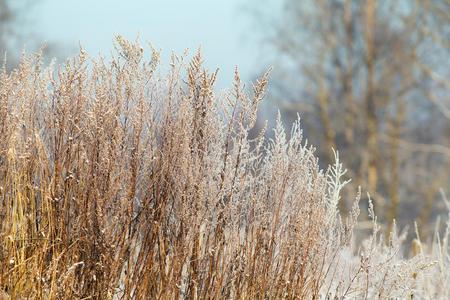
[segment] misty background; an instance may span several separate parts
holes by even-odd
[[[261,32],[255,32],[252,22],[250,8],[246,1],[239,0],[219,1],[198,0],[194,1],[172,0],[160,0],[156,1],[136,0],[131,1],[109,0],[90,1],[86,0],[74,1],[42,0],[38,1],[6,1],[16,17],[14,27],[22,37],[19,44],[15,43],[16,51],[20,45],[25,45],[26,49],[34,49],[43,43],[48,44],[48,51],[61,59],[77,53],[80,43],[93,57],[99,54],[106,55],[113,50],[112,42],[115,35],[119,34],[134,41],[138,36],[143,44],[151,43],[155,48],[163,50],[163,59],[167,59],[171,52],[181,55],[186,48],[193,54],[200,46],[207,66],[210,70],[221,69],[217,87],[225,89],[233,79],[235,66],[239,67],[243,79],[248,80],[254,78],[256,68],[262,69],[269,66],[269,60],[262,65],[259,38]],[[272,3],[275,9],[278,5]]]

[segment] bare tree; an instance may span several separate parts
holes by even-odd
[[[4,53],[6,49],[6,44],[7,34],[9,30],[9,24],[13,18],[12,19],[12,14],[9,6],[6,0],[0,0],[0,50],[3,54]]]
[[[0,54],[2,61],[6,58],[7,67],[10,68],[16,65],[19,60],[20,54],[24,48],[24,41],[35,41],[29,37],[33,33],[29,31],[29,26],[26,26],[28,21],[28,12],[38,1],[23,0],[19,1],[7,0],[0,0]],[[28,47],[33,46],[33,50],[43,46],[38,40],[36,45],[25,45]],[[48,55],[49,50],[53,50],[53,46],[48,48],[48,45],[45,49]]]
[[[448,186],[450,182],[448,172],[450,165],[449,82],[444,78],[449,78],[449,14],[450,2],[446,0],[393,1],[389,0],[330,0],[304,1],[284,0],[280,18],[271,23],[272,33],[269,39],[279,54],[272,93],[287,117],[294,112],[300,112],[308,138],[321,150],[320,155],[325,166],[333,159],[332,148],[339,149],[354,181],[354,185],[362,185],[374,197],[376,204],[387,220],[402,218],[400,213],[417,216],[419,211],[399,211],[399,205],[409,206],[413,209],[421,206],[416,203],[428,198],[423,205],[428,213],[420,218],[426,221],[432,212],[433,201],[440,186]],[[399,202],[407,196],[412,201]]]

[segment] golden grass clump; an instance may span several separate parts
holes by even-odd
[[[265,141],[264,129],[254,138],[248,134],[255,126],[258,103],[264,98],[269,73],[264,74],[253,86],[253,93],[247,94],[237,71],[232,89],[222,95],[216,95],[213,88],[217,73],[208,73],[202,66],[202,59],[199,52],[188,62],[185,56],[172,56],[169,71],[165,76],[159,68],[159,52],[152,49],[151,58],[147,61],[140,44],[117,37],[116,54],[111,60],[89,58],[83,50],[63,66],[44,68],[40,55],[23,58],[19,67],[11,72],[1,71],[0,80],[0,298],[26,299],[310,299],[439,297],[448,299],[450,282],[447,233],[428,247],[416,239],[416,256],[405,258],[401,249],[404,236],[393,233],[390,242],[383,241],[372,208],[373,233],[361,246],[355,245],[353,235],[359,213],[358,196],[348,216],[342,220],[337,208],[345,172],[337,154],[335,164],[325,171],[320,170],[312,147],[303,142],[299,122],[295,123],[288,139],[279,118],[273,140]]]

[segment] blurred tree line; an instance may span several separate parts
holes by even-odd
[[[13,18],[14,20],[13,15],[7,1],[5,0],[0,0],[0,52],[3,55],[7,48],[7,40],[11,30],[11,25]]]
[[[32,23],[31,12],[33,8],[40,3],[40,1],[24,0],[0,0],[0,54],[1,66],[6,58],[6,67],[10,69],[17,65],[20,59],[20,55],[25,51],[30,52],[41,50],[43,56],[50,59],[61,54],[62,50],[58,45],[51,43],[43,43],[40,39],[36,38],[38,34],[32,30]]]
[[[349,191],[361,186],[363,190],[369,192],[375,203],[377,214],[391,227],[393,219],[410,221],[413,217],[424,225],[439,209],[439,188],[449,189],[450,185],[450,13],[450,0],[282,0],[281,13],[275,17],[273,13],[264,15],[266,39],[277,53],[276,69],[271,78],[271,97],[289,125],[299,112],[306,136],[316,148],[324,166],[334,160],[332,148],[338,149],[353,181]],[[344,201],[341,208],[347,209]]]
[[[7,61],[8,66],[16,65],[20,51],[14,48],[19,45],[20,42],[24,40],[23,28],[20,27],[22,19],[21,19],[26,13],[26,7],[22,5],[24,1],[0,0],[0,50],[2,65],[6,53]],[[19,46],[20,50],[23,46]]]

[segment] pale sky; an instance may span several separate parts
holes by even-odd
[[[38,34],[36,38],[40,40],[55,43],[69,52],[74,53],[78,47],[79,41],[93,57],[100,52],[107,54],[113,49],[112,41],[115,34],[121,34],[130,39],[135,39],[138,33],[143,44],[150,42],[157,48],[161,48],[164,54],[163,59],[168,57],[172,50],[181,54],[185,48],[189,48],[192,54],[200,45],[207,65],[210,70],[220,67],[218,87],[223,88],[231,84],[235,65],[239,67],[243,79],[247,81],[251,79],[259,72],[269,66],[259,62],[260,52],[260,42],[252,32],[251,15],[245,10],[246,0],[95,0],[42,0],[35,4],[33,21],[34,31]]]

